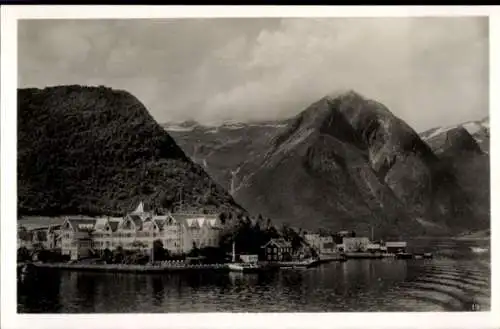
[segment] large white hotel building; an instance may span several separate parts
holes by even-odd
[[[63,254],[70,255],[72,260],[87,256],[92,251],[102,251],[106,249],[113,250],[120,246],[125,250],[141,248],[147,250],[152,249],[154,240],[159,240],[163,243],[163,247],[173,254],[187,253],[195,246],[199,248],[208,247],[217,247],[222,233],[223,226],[217,214],[177,213],[172,213],[165,215],[157,215],[145,211],[142,201],[135,211],[123,217],[95,217],[73,216],[62,218],[58,221],[53,221],[48,225],[40,225],[31,231],[36,233],[30,241],[18,238],[18,246],[32,247],[34,243],[40,243],[49,249],[60,248]],[[20,220],[18,225],[22,226],[25,221]]]

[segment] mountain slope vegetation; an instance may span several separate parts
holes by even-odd
[[[18,89],[18,214],[56,215],[81,213],[88,214],[121,214],[134,208],[142,199],[150,208],[163,209],[176,209],[182,199],[183,204],[208,210],[244,211],[223,188],[212,180],[202,167],[192,162],[164,129],[154,120],[140,101],[127,92],[103,87],[89,87],[74,85],[43,88]]]

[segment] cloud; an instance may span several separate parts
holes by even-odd
[[[264,72],[251,80],[243,79],[232,87],[217,94],[206,101],[204,115],[208,117],[212,113],[217,113],[221,116],[240,116],[252,119],[264,119],[270,116],[289,116],[296,113],[318,98],[336,89],[355,89],[368,96],[386,103],[392,111],[420,129],[455,120],[465,120],[474,115],[487,112],[487,45],[488,37],[482,20],[468,18],[438,19],[388,19],[284,19],[279,29],[273,31],[263,30],[256,39],[249,58],[238,65],[243,70],[260,70]],[[451,110],[455,115],[449,117]]]
[[[208,122],[230,119],[242,121],[290,117],[324,95],[338,89],[354,89],[387,105],[392,111],[418,130],[473,119],[486,115],[488,110],[488,27],[486,18],[385,18],[217,19],[142,20],[28,21],[19,23],[19,69],[21,86],[39,86],[71,83],[92,84],[97,83],[129,90],[145,104],[158,121],[193,119]]]

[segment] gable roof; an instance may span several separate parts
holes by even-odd
[[[93,230],[96,222],[96,219],[76,218],[68,218],[68,222],[69,222],[74,231],[82,232],[91,231]]]
[[[142,228],[142,218],[138,215],[134,214],[130,214],[126,216],[135,224],[137,230],[143,229]]]
[[[172,218],[177,221],[189,228],[193,228],[197,227],[200,228],[205,225],[214,226],[218,223],[218,216],[215,214],[198,214],[192,213],[194,214],[180,213],[170,214]]]
[[[167,221],[167,219],[165,218],[154,218],[153,220],[160,231],[164,229],[163,228],[165,224]]]
[[[144,213],[144,204],[142,200],[137,207],[132,213],[133,214],[140,214]]]
[[[283,238],[280,238],[276,239],[272,239],[262,247],[266,247],[270,244],[272,244],[278,247],[279,248],[289,248],[292,246],[291,243]]]
[[[109,221],[109,225],[111,229],[112,232],[115,232],[117,230],[120,223],[119,221]]]

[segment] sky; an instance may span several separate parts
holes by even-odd
[[[320,98],[338,90],[354,90],[369,98],[379,101],[418,131],[442,125],[450,125],[487,116],[489,95],[488,18],[474,17],[438,18],[243,18],[139,20],[19,20],[18,31],[18,87],[41,87],[65,84],[100,85],[127,90],[140,100],[158,122],[193,120],[206,124],[215,124],[225,121],[254,121],[287,118],[295,115]]]

